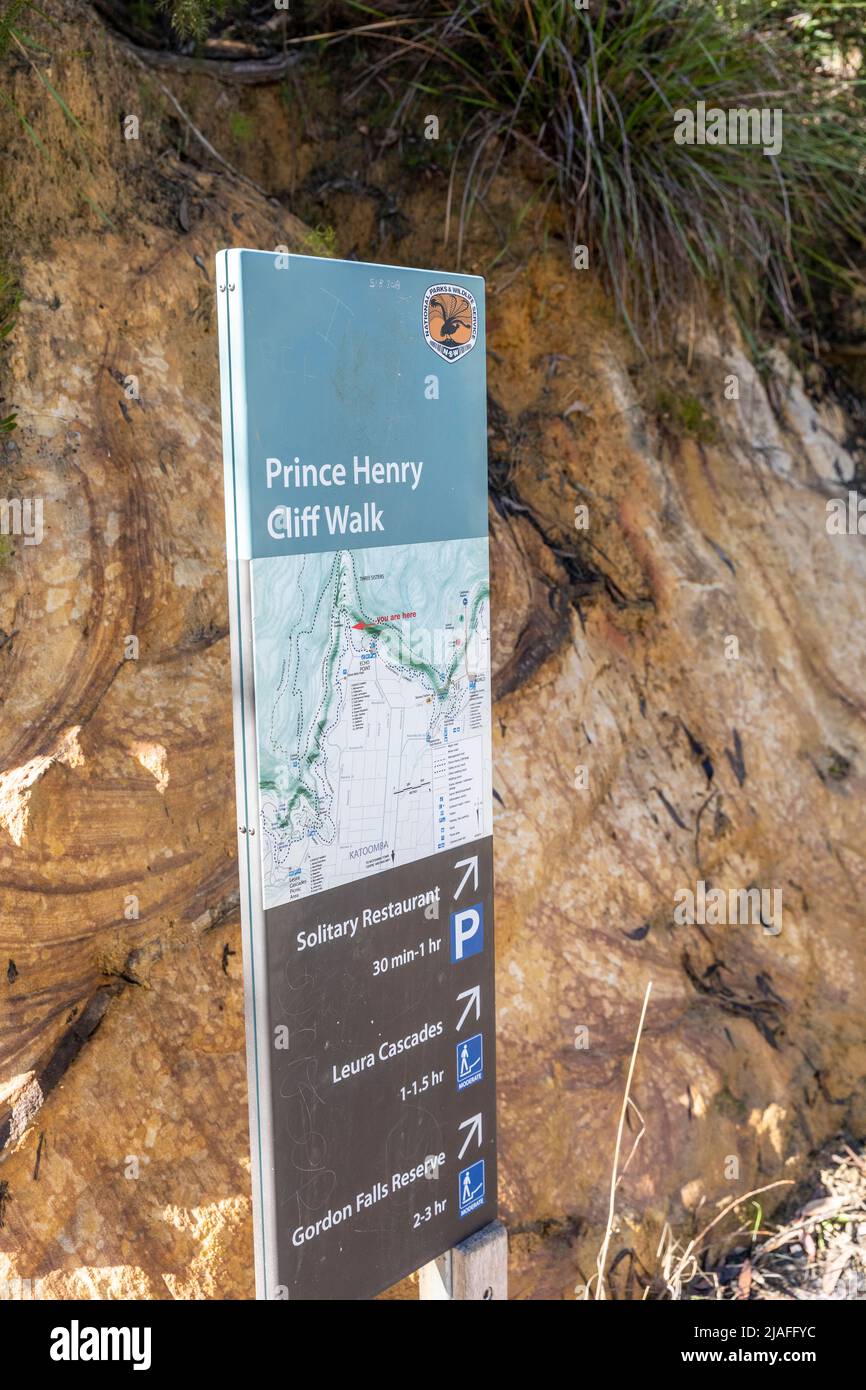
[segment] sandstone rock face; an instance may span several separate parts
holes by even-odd
[[[780,356],[763,383],[725,327],[691,340],[679,388],[703,403],[697,427],[653,397],[649,373],[594,289],[541,253],[491,297],[491,545],[496,633],[495,786],[502,1190],[516,1297],[567,1297],[591,1275],[606,1220],[610,1166],[624,1079],[646,984],[653,986],[634,1084],[631,1138],[645,1130],[620,1186],[611,1255],[634,1252],[618,1269],[652,1267],[663,1225],[690,1234],[736,1193],[798,1175],[811,1149],[840,1128],[864,1132],[863,936],[864,550],[860,536],[827,534],[825,508],[859,469],[842,408],[813,402]],[[154,97],[138,68],[122,61],[97,24],[73,8],[89,56],[67,58],[59,77],[92,137],[85,164],[60,113],[40,111],[52,153],[43,170],[7,122],[12,205],[5,234],[25,295],[3,362],[5,404],[20,420],[5,449],[3,495],[44,498],[44,540],[30,547],[19,536],[0,566],[0,854],[4,887],[0,936],[0,1281],[35,1280],[44,1297],[249,1298],[253,1291],[213,273],[214,250],[233,243],[309,250],[306,228],[236,178],[197,171],[170,151],[121,141],[119,116]],[[782,927],[676,923],[674,895],[701,882],[723,888],[781,891]],[[427,228],[400,246],[406,263],[434,264],[443,257]],[[13,77],[16,100],[31,113],[37,90],[24,68]]]
[[[569,479],[591,489],[590,511],[602,524],[590,533],[622,597],[584,606],[567,642],[525,685],[499,702],[497,859],[503,1148],[507,1208],[555,1224],[563,1272],[572,1258],[579,1282],[592,1273],[625,1071],[647,981],[654,985],[633,1095],[646,1131],[621,1188],[615,1248],[633,1248],[649,1266],[664,1222],[688,1230],[689,1213],[759,1185],[795,1176],[820,1135],[862,1126],[863,1033],[859,1001],[864,969],[859,924],[863,866],[854,830],[862,814],[862,548],[859,537],[827,535],[825,503],[855,464],[838,445],[828,480],[823,417],[775,382],[781,402],[776,414],[746,361],[708,342],[701,353],[707,381],[739,375],[740,399],[725,404],[723,441],[706,446],[648,437],[627,377],[606,353],[595,357],[594,429],[573,440],[552,423],[538,452],[558,465],[546,478],[529,466],[520,473],[520,496],[539,514],[560,514]],[[760,886],[781,893],[781,927],[676,924],[676,894],[700,881],[726,889]],[[586,766],[589,790],[574,790],[577,767]],[[528,1249],[526,1287],[537,1292]]]

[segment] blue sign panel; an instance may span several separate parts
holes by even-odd
[[[455,284],[432,272],[244,250],[229,253],[233,288],[245,325],[256,325],[234,348],[232,375],[242,377],[244,388],[233,423],[239,484],[248,496],[247,558],[332,551],[342,546],[398,545],[487,536],[486,373],[484,334],[484,280],[464,275]],[[463,350],[449,361],[437,349],[437,337]],[[439,303],[451,314],[444,321],[435,308],[431,332],[430,305]]]

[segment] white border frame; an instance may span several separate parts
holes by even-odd
[[[245,367],[240,251],[230,250],[217,253],[216,264],[226,525],[226,547],[230,627],[239,880],[243,951],[244,993],[256,1289],[257,1300],[289,1295],[278,1286],[276,1227],[276,1197],[273,1153],[270,1039],[266,1032],[268,1016],[265,926],[260,867],[260,839],[259,774],[255,725],[255,699],[252,649],[251,562],[246,448]]]

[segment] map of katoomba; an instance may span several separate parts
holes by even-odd
[[[488,550],[486,537],[429,544],[372,548],[252,560],[256,694],[264,897],[267,909],[490,834],[491,747]]]

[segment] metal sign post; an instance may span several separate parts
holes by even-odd
[[[237,792],[258,1297],[313,1299],[369,1298],[491,1224],[496,1214],[490,650],[483,281],[476,277],[244,250],[219,253],[217,269]]]

